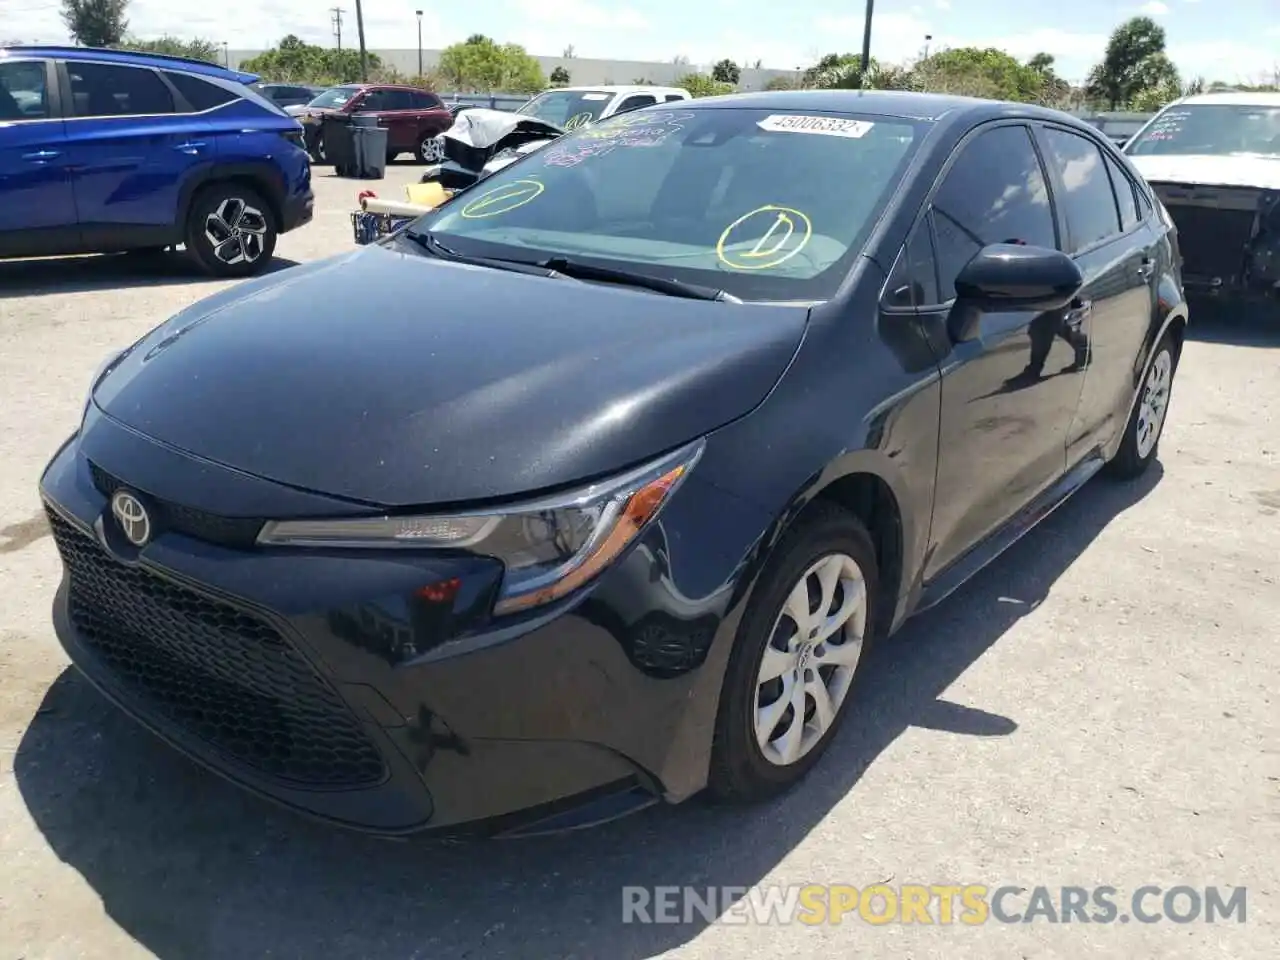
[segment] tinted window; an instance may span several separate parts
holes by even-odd
[[[1078,251],[1117,234],[1120,228],[1116,199],[1101,151],[1091,140],[1076,134],[1056,129],[1046,129],[1045,134],[1049,162],[1055,167],[1062,184],[1062,195],[1058,198],[1060,208],[1064,211],[1071,236],[1071,252]]]
[[[682,101],[688,98],[682,96],[678,94],[670,94],[665,96],[665,102],[671,102]]]
[[[699,110],[672,105],[609,118],[540,149],[519,164],[494,173],[459,203],[448,203],[422,221],[458,251],[531,260],[561,255],[722,288],[746,300],[825,299],[835,291],[898,182],[915,145],[920,125],[905,119],[778,115],[763,109]]]
[[[656,97],[649,95],[636,95],[626,98],[621,104],[614,114],[627,112],[647,106],[653,105],[657,103]]]
[[[189,103],[196,112],[206,111],[238,99],[235,94],[224,88],[189,74],[166,72],[166,77]]]
[[[0,121],[48,118],[49,108],[46,84],[46,64],[40,61],[0,63]]]
[[[422,110],[437,109],[441,108],[442,104],[438,97],[432,94],[423,92],[412,92],[410,96],[413,108]]]
[[[1120,210],[1122,228],[1126,231],[1137,225],[1141,218],[1134,184],[1115,160],[1108,156],[1105,161],[1109,171]]]
[[[170,92],[158,75],[149,69],[107,64],[68,62],[66,66],[71,80],[71,88],[75,115],[81,117],[134,116],[173,113],[174,105]]]
[[[933,202],[936,256],[943,300],[955,296],[954,281],[961,269],[986,245],[1013,242],[1055,249],[1056,235],[1044,173],[1026,127],[1010,126],[988,130],[966,144],[950,169]]]
[[[939,296],[929,223],[927,217],[918,224],[905,244],[886,289],[886,305],[896,307],[926,306],[936,304],[941,300]]]
[[[378,90],[373,90],[366,93],[364,97],[354,106],[357,111],[383,111],[399,108],[393,105],[395,101],[394,94],[398,91]]]

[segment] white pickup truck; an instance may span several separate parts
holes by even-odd
[[[539,94],[520,107],[516,112],[522,115],[532,116],[571,131],[609,117],[659,103],[691,99],[690,93],[682,88],[633,85],[606,85],[591,87],[563,87],[549,89]]]

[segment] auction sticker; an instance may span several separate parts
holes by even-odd
[[[851,138],[861,138],[874,127],[872,122],[829,116],[794,115],[771,115],[757,123],[758,127],[766,131],[804,133]]]

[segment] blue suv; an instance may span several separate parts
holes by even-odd
[[[86,48],[34,46],[0,48],[0,258],[160,249],[181,243],[208,274],[229,277],[257,274],[270,261],[279,235],[311,220],[313,208],[309,163],[298,121],[246,86],[258,77],[185,58]]]

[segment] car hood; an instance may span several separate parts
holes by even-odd
[[[609,474],[713,430],[758,406],[781,376],[802,340],[808,313],[806,307],[684,300],[626,288],[530,276],[434,259],[375,244],[354,252],[243,283],[182,312],[142,339],[97,383],[93,400],[105,415],[156,441],[237,470],[312,491],[381,506],[451,504],[519,495]]]
[[[1270,189],[1280,189],[1280,159],[1259,156],[1145,155],[1130,155],[1128,159],[1148,182],[1162,182],[1220,186],[1243,186]]]

